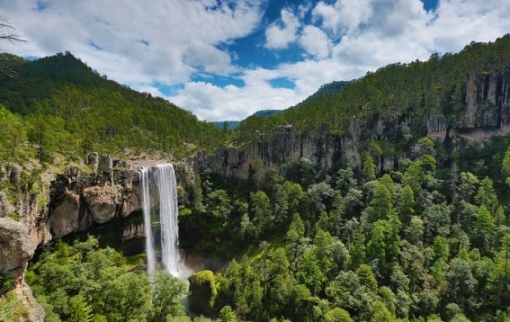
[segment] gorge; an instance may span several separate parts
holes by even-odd
[[[220,130],[199,121],[165,101],[137,93],[94,75],[86,66],[68,54],[20,64],[23,77],[13,80],[0,78],[0,94],[10,106],[0,109],[1,133],[17,133],[26,143],[0,141],[0,279],[31,311],[23,314],[28,320],[72,320],[79,313],[87,313],[87,319],[122,321],[133,319],[156,321],[188,320],[178,303],[161,304],[153,294],[169,294],[169,298],[182,297],[185,287],[163,272],[180,275],[179,261],[195,264],[200,270],[190,277],[189,303],[200,313],[226,322],[225,315],[247,321],[484,321],[499,322],[508,320],[510,268],[510,227],[508,185],[510,181],[510,35],[492,44],[471,44],[461,53],[408,64],[394,64],[319,95],[275,115],[245,119],[237,130]],[[47,79],[55,93],[36,100],[25,92],[25,76],[28,84],[49,84],[32,79]],[[89,83],[73,85],[76,74]],[[30,286],[45,312],[31,296]],[[172,307],[172,311],[158,312],[162,307]]]

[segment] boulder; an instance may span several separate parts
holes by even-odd
[[[0,273],[5,273],[20,268],[24,269],[24,265],[32,258],[36,247],[32,244],[32,240],[29,236],[28,228],[23,224],[9,217],[0,218]]]
[[[86,203],[88,210],[92,217],[93,222],[98,223],[104,223],[110,220],[114,217],[116,213],[117,205],[115,201],[115,193],[119,187],[116,186],[112,187],[107,185],[103,186],[94,186],[86,188],[82,191],[82,195]]]
[[[5,192],[6,191],[0,191],[0,217],[4,217],[7,216],[13,211],[9,201]]]
[[[217,293],[215,282],[215,277],[212,271],[208,270],[204,270],[195,273],[188,278],[190,284],[189,288],[188,299],[189,307],[192,312],[209,316],[213,315],[213,311]]]
[[[89,166],[91,166],[94,171],[94,173],[97,173],[99,162],[99,153],[97,152],[90,152],[88,156],[88,162]]]

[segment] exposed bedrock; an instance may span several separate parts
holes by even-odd
[[[428,136],[433,139],[443,142],[447,138],[451,141],[453,145],[470,144],[478,145],[482,144],[494,136],[510,135],[510,83],[509,79],[510,71],[499,73],[480,74],[473,70],[467,75],[464,100],[462,103],[464,107],[463,111],[456,119],[448,121],[444,115],[440,114],[431,115],[427,122]]]

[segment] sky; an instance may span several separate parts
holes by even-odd
[[[69,51],[101,74],[136,90],[163,97],[175,104],[194,113],[200,119],[209,121],[242,120],[260,109],[285,109],[302,101],[324,84],[334,81],[356,79],[387,64],[427,59],[434,53],[457,52],[472,41],[493,41],[510,31],[510,0],[218,0],[0,0],[0,15],[8,19],[26,43],[1,43],[0,50],[32,59]]]

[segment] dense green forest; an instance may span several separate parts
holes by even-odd
[[[241,142],[249,141],[254,131],[258,130],[264,133],[270,132],[276,125],[292,124],[302,133],[318,133],[345,134],[350,117],[356,116],[360,120],[362,125],[371,125],[375,117],[384,117],[393,112],[400,118],[405,116],[413,119],[416,124],[423,124],[430,114],[443,114],[449,122],[454,122],[465,106],[464,101],[466,76],[471,70],[483,74],[507,70],[510,65],[510,35],[508,34],[492,43],[472,43],[456,54],[445,53],[444,55],[433,54],[427,62],[417,61],[406,64],[397,63],[383,67],[375,72],[368,72],[365,76],[351,82],[338,82],[327,85],[303,102],[280,113],[269,117],[251,116],[242,122],[235,137]],[[417,133],[423,132],[424,128],[412,128]],[[398,136],[395,140],[402,139]]]
[[[222,131],[211,124],[198,121],[195,116],[163,99],[153,97],[147,93],[139,93],[101,76],[71,54],[67,52],[33,61],[10,56],[4,60],[10,61],[10,68],[14,73],[15,77],[0,74],[0,122],[3,126],[0,138],[0,152],[5,160],[11,154],[13,149],[28,140],[28,145],[37,149],[37,156],[42,159],[57,151],[70,155],[82,156],[91,151],[100,151],[118,155],[163,152],[170,153],[176,156],[187,155],[198,149],[211,149],[220,145],[222,141]]]
[[[190,214],[181,219],[183,225],[195,225],[201,239],[198,243],[221,252],[229,251],[212,242],[219,239],[236,256],[223,273],[211,279],[217,294],[210,303],[216,311],[228,304],[241,320],[259,321],[426,321],[508,321],[510,270],[510,222],[506,205],[508,198],[508,185],[495,189],[494,181],[510,183],[510,154],[508,138],[493,141],[484,153],[492,153],[495,161],[463,172],[456,163],[449,168],[438,168],[432,142],[426,138],[419,141],[423,151],[413,160],[406,160],[398,170],[378,175],[371,155],[365,155],[362,172],[356,173],[350,168],[333,168],[327,171],[318,168],[307,159],[290,165],[285,178],[276,171],[269,171],[258,181],[255,172],[249,182],[222,182],[209,175],[197,179],[188,207]],[[480,173],[492,173],[494,177],[483,177]]]

